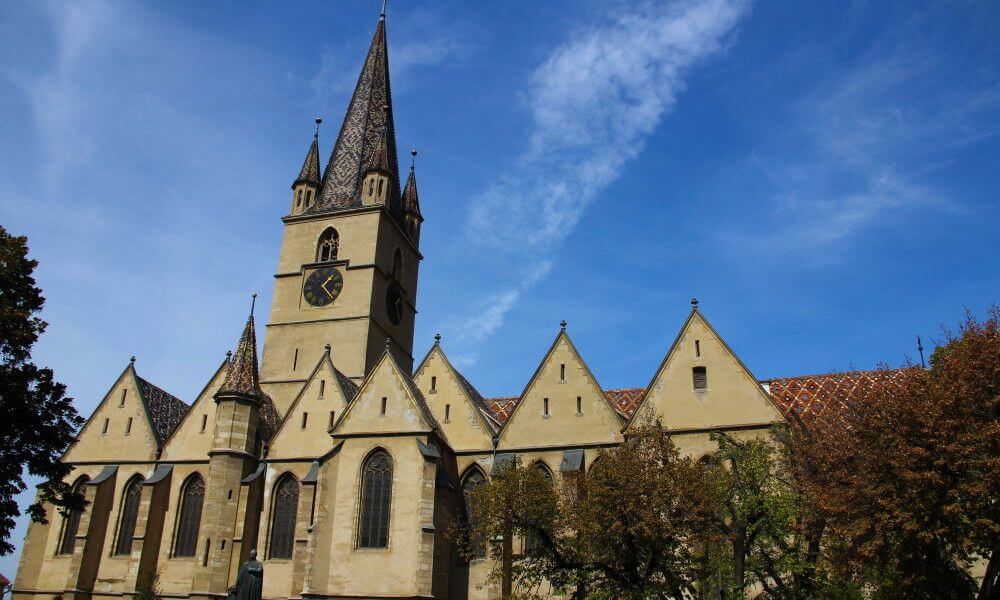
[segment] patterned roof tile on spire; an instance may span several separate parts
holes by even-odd
[[[420,209],[417,188],[415,178],[414,168],[411,164],[410,172],[402,196],[402,202],[404,213],[414,213],[420,216]]]
[[[155,437],[157,441],[158,447],[162,447],[164,442],[179,425],[190,408],[186,403],[152,383],[136,375],[136,379],[138,390]]]
[[[318,132],[314,137],[306,156],[299,175],[294,184],[305,182],[320,185],[319,151],[318,144]]]
[[[380,18],[337,139],[322,177],[322,189],[316,203],[305,212],[309,214],[332,212],[361,206],[359,188],[363,174],[372,166],[371,160],[380,153],[378,146],[384,142],[384,161],[390,177],[389,204],[390,212],[398,212],[398,202],[400,197],[399,174],[390,86],[385,19]]]
[[[225,381],[219,390],[219,394],[232,393],[259,398],[264,396],[259,383],[259,371],[257,358],[256,339],[253,315],[250,315],[229,366]]]

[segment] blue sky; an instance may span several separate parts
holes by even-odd
[[[645,386],[697,296],[705,314],[759,378],[862,368],[915,356],[915,335],[934,340],[941,326],[1000,299],[1000,169],[1000,13],[992,2],[689,2],[480,2],[392,0],[389,7],[390,59],[399,148],[418,147],[417,173],[424,217],[415,355],[420,358],[440,331],[445,349],[485,395],[518,394],[565,318],[572,337],[604,387]],[[308,145],[315,115],[325,116],[321,154],[327,156],[377,19],[376,0],[313,3],[117,3],[96,1],[81,4],[5,3],[0,14],[0,224],[29,238],[50,326],[34,355],[68,385],[81,413],[88,415],[134,353],[140,374],[186,400],[193,398],[241,331],[251,291],[268,303],[289,190]],[[17,556],[0,558],[0,572],[13,576]]]

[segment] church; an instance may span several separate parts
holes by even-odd
[[[517,459],[544,472],[554,483],[585,472],[604,449],[620,444],[632,425],[648,417],[660,418],[684,453],[697,456],[713,450],[710,433],[720,429],[741,437],[763,435],[792,411],[818,418],[835,409],[869,373],[848,373],[758,381],[694,302],[687,318],[643,388],[603,389],[578,351],[564,322],[525,383],[516,397],[486,398],[453,365],[440,338],[415,358],[414,343],[422,218],[414,166],[401,174],[394,126],[385,14],[381,14],[329,159],[321,168],[318,130],[291,187],[262,354],[258,363],[256,323],[252,312],[232,352],[205,368],[207,382],[196,398],[183,401],[140,376],[133,359],[121,372],[62,459],[74,467],[68,481],[88,500],[85,510],[61,514],[50,506],[48,524],[29,524],[12,595],[15,600],[83,600],[130,597],[155,574],[162,598],[224,599],[240,565],[256,550],[264,567],[264,598],[360,598],[497,599],[500,589],[485,582],[493,556],[463,560],[443,532],[468,510],[464,493],[487,480],[496,468]]]

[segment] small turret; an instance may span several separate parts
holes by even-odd
[[[322,122],[322,118],[316,117],[316,129],[312,143],[308,151],[299,175],[292,186],[293,192],[291,210],[291,215],[297,215],[302,213],[314,204],[318,196],[320,188],[318,137],[319,127]]]
[[[419,238],[420,228],[423,218],[420,211],[417,187],[415,179],[415,159],[417,152],[415,149],[411,151],[411,163],[410,172],[402,194],[402,204],[403,208],[405,225],[407,232],[414,244],[419,246]]]

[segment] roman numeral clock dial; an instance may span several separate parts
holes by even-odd
[[[335,267],[323,267],[311,272],[307,277],[303,289],[303,296],[310,305],[317,307],[327,306],[334,301],[341,291],[343,286],[343,276]]]

